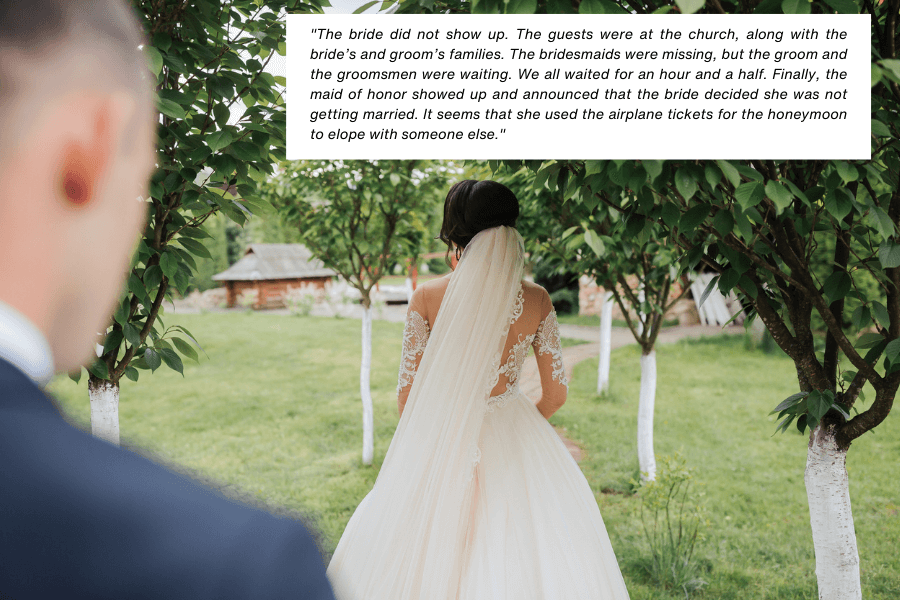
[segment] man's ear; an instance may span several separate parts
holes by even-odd
[[[109,94],[83,99],[82,107],[75,117],[85,120],[70,131],[70,138],[63,147],[58,183],[60,196],[68,207],[74,208],[91,205],[96,201],[99,183],[115,160],[115,153],[119,150],[121,138],[135,108],[135,101],[126,94]]]

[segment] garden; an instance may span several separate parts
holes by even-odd
[[[403,324],[375,320],[373,324],[372,394],[374,403],[375,455],[373,466],[360,465],[359,320],[228,312],[190,315],[165,314],[166,320],[189,329],[204,344],[199,363],[186,363],[183,376],[167,368],[138,383],[123,381],[120,414],[122,439],[266,502],[310,514],[324,535],[324,552],[331,553],[354,509],[373,484],[398,419],[395,390]],[[692,472],[691,502],[703,509],[693,560],[702,597],[729,599],[811,599],[816,597],[815,563],[803,477],[807,443],[797,432],[774,436],[775,417],[765,417],[797,376],[791,360],[781,354],[761,352],[740,335],[712,337],[660,346],[655,446],[660,457],[679,453]],[[596,395],[597,359],[589,359],[576,366],[568,402],[550,421],[585,450],[580,465],[594,491],[633,599],[684,597],[684,591],[661,588],[650,579],[650,551],[641,524],[635,437],[638,389],[640,385],[639,348],[633,345],[612,352],[610,393]],[[864,598],[888,600],[900,595],[900,560],[893,541],[900,538],[900,515],[892,466],[900,459],[900,426],[890,419],[877,431],[858,440],[848,460],[856,530],[860,548]],[[86,387],[61,377],[50,387],[75,422],[90,424]]]

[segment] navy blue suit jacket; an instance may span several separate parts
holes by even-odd
[[[0,595],[17,600],[58,598],[125,599],[287,599],[333,600],[322,558],[312,536],[301,523],[238,504],[137,454],[102,441],[68,424],[48,397],[29,379],[8,362],[0,360]]]

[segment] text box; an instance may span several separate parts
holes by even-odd
[[[548,157],[590,159],[630,158],[661,159],[687,158],[870,159],[870,15],[289,15],[288,20],[288,158],[405,158],[540,159]]]

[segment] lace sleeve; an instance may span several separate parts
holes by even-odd
[[[397,394],[412,384],[418,365],[419,356],[423,353],[430,333],[430,328],[427,322],[416,310],[409,310],[403,335],[403,344],[398,379]]]
[[[546,354],[550,354],[552,359],[551,365],[552,369],[552,379],[557,381],[568,389],[568,382],[565,372],[565,367],[563,363],[558,321],[555,310],[551,310],[549,314],[542,320],[538,328],[532,343],[535,353],[539,355]]]

